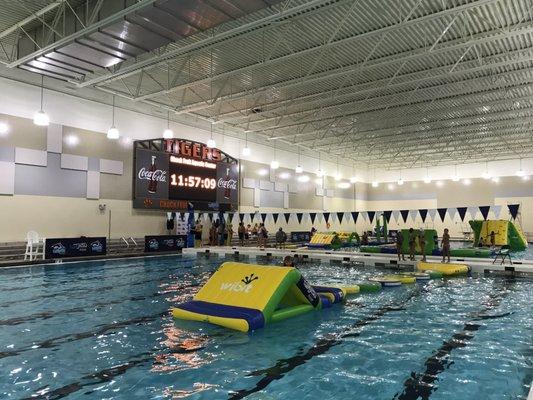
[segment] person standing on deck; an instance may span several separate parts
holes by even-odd
[[[424,231],[421,231],[419,235],[419,243],[421,251],[422,257],[422,261],[425,262],[426,260],[426,256],[425,252],[426,244],[425,234]]]
[[[444,231],[442,238],[442,260],[443,264],[445,261],[446,256],[448,264],[450,261],[450,237],[448,228],[445,228]]]
[[[399,262],[400,260],[405,261],[405,256],[403,250],[403,246],[404,238],[401,230],[398,230],[396,236],[396,246],[398,258]]]
[[[409,247],[409,259],[413,261],[415,260],[415,253],[416,239],[416,235],[412,227],[409,230],[409,243],[408,241]]]
[[[245,239],[246,229],[243,222],[240,222],[238,227],[238,231],[239,245],[243,247],[244,247],[245,243]]]

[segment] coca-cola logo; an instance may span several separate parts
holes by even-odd
[[[226,180],[222,178],[219,178],[218,183],[218,188],[223,188],[228,189],[237,190],[237,181],[233,179]]]
[[[141,180],[152,180],[160,182],[166,182],[166,171],[165,171],[158,169],[154,171],[149,170],[144,167],[139,170],[138,174],[138,178]]]

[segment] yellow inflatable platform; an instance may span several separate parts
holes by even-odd
[[[224,262],[194,297],[193,300],[180,304],[172,310],[173,317],[179,319],[207,322],[240,331],[247,332],[261,328],[268,324],[323,308],[329,307],[333,304],[342,302],[347,294],[356,293],[360,290],[357,286],[345,287],[311,286],[297,269],[289,267],[265,266],[232,262]]]
[[[467,274],[469,270],[468,266],[461,264],[439,263],[434,263],[418,261],[417,268],[420,271],[436,271],[441,273],[445,276],[454,276],[463,275]]]

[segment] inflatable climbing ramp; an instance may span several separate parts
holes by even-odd
[[[340,302],[344,299],[345,294],[351,292],[345,288],[317,287],[317,291],[310,286],[297,269],[287,267],[265,266],[231,262],[225,262],[218,269],[192,300],[181,304],[172,310],[173,316],[179,319],[207,322],[229,328],[245,332],[261,328],[268,324],[329,306],[333,303]]]
[[[527,247],[527,241],[525,236],[520,227],[512,221],[502,220],[471,220],[469,223],[474,233],[474,243],[477,245],[482,237],[482,244],[486,246],[490,246],[490,236],[491,232],[495,232],[495,246],[502,246],[507,245],[513,251],[524,251]]]

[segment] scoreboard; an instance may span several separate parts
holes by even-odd
[[[196,211],[236,211],[238,204],[239,165],[237,160],[216,148],[209,148],[202,143],[181,139],[158,139],[134,142],[134,177],[133,200],[134,208],[173,210],[186,210],[190,202]]]

